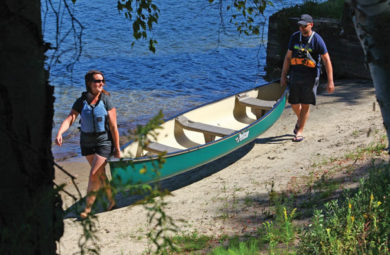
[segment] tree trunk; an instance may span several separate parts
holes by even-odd
[[[53,115],[53,89],[48,83],[48,75],[44,69],[44,45],[42,37],[41,24],[40,0],[2,0],[0,4],[0,62],[0,169],[1,173],[0,184],[0,254],[56,254],[56,244],[63,232],[61,200],[53,188],[54,170],[51,149],[51,134]]]
[[[371,74],[373,82],[375,87],[377,100],[380,107],[384,123],[387,133],[388,139],[390,139],[390,47],[390,0],[357,0],[353,1],[349,1],[353,11],[353,19],[356,31],[362,45]]]

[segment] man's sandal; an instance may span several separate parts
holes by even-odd
[[[294,134],[296,135],[299,128],[298,122],[297,122],[293,131]]]
[[[294,142],[300,142],[304,140],[304,136],[300,135],[296,135],[292,140]]]

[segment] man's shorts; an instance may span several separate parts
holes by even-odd
[[[296,74],[292,73],[290,78],[289,87],[290,88],[289,93],[288,102],[291,104],[309,104],[316,105],[316,100],[317,88],[319,84],[319,78],[308,75],[304,75]]]
[[[113,151],[113,145],[112,141],[107,132],[97,134],[91,133],[93,134],[85,133],[81,132],[80,139],[81,154],[84,156],[95,154],[97,154],[103,157],[108,158],[112,155]]]

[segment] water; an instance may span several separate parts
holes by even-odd
[[[132,39],[131,23],[116,9],[116,1],[95,0],[92,5],[87,1],[76,1],[74,15],[84,26],[83,35],[82,54],[71,73],[66,67],[74,57],[72,51],[62,54],[62,62],[51,68],[50,82],[55,88],[55,109],[53,139],[62,121],[70,111],[73,103],[85,89],[84,74],[91,69],[101,70],[105,74],[106,88],[111,94],[114,105],[117,109],[119,130],[122,135],[137,124],[143,124],[162,109],[166,118],[199,105],[255,86],[265,82],[263,78],[266,54],[267,22],[263,27],[264,36],[240,36],[233,25],[229,23],[228,14],[222,19],[224,24],[222,29],[218,5],[209,5],[208,0],[189,0],[185,1],[169,0],[155,1],[160,9],[159,23],[154,27],[153,36],[158,42],[156,54],[149,52],[146,41],[136,42],[134,47],[130,46]],[[64,145],[60,148],[53,144],[52,150],[55,158],[59,160],[65,157],[72,157],[80,155],[79,142],[78,121],[64,135]],[[53,12],[48,10],[44,27],[44,39],[54,44],[55,36],[55,22]],[[273,6],[266,7],[265,18],[280,9],[299,2],[300,1],[276,1]],[[63,50],[74,48],[71,35],[61,45]],[[63,35],[70,27],[69,18],[63,16]],[[46,0],[42,0],[42,10],[46,10]],[[58,1],[53,5],[58,8]],[[48,51],[48,57],[53,52]]]

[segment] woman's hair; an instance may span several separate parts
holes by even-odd
[[[85,76],[85,84],[87,92],[91,92],[90,85],[93,81],[94,80],[94,76],[95,74],[99,74],[103,76],[103,81],[104,79],[104,75],[101,71],[95,70],[91,70],[87,72]],[[109,95],[110,93],[103,89],[102,93]]]

